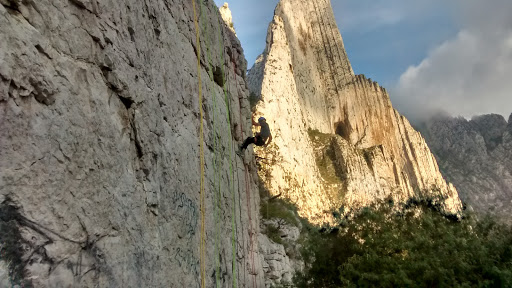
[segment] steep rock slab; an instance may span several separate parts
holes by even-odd
[[[246,64],[240,44],[233,33],[223,24],[219,11],[212,1],[197,1],[196,6],[200,30],[201,66],[204,118],[199,120],[198,81],[196,33],[192,1],[124,1],[68,0],[14,1],[0,1],[0,203],[19,212],[9,223],[15,223],[22,238],[27,275],[36,287],[198,287],[200,282],[201,201],[200,196],[199,123],[204,122],[205,184],[205,204],[206,286],[211,287],[219,280],[221,287],[259,287],[263,280],[263,270],[258,257],[254,230],[259,226],[257,214],[259,202],[255,178],[254,163],[244,163],[235,154],[235,142],[250,132],[248,93],[245,83]]]
[[[256,108],[258,115],[265,115],[273,130],[274,142],[270,148],[260,150],[262,157],[267,159],[261,176],[274,195],[282,193],[298,205],[302,215],[316,223],[333,222],[331,213],[342,205],[352,208],[358,208],[389,197],[401,203],[412,197],[441,199],[440,205],[446,213],[458,213],[462,207],[455,188],[444,180],[440,173],[435,159],[420,134],[413,129],[407,120],[393,109],[387,91],[362,75],[355,75],[351,67],[328,0],[299,1],[295,0],[282,0],[278,5],[268,31],[266,48],[249,72],[248,79],[251,92],[258,95],[260,100]],[[317,145],[316,133],[321,138],[327,138],[323,145]],[[325,179],[329,169],[334,171],[332,179]]]
[[[493,114],[495,115],[483,115],[475,117],[469,121],[463,118],[454,118],[440,115],[431,119],[422,125],[421,129],[439,164],[443,175],[457,186],[461,199],[481,215],[488,213],[494,214],[508,223],[512,223],[512,113],[507,124],[504,116]]]

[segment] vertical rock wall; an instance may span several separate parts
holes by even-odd
[[[201,70],[204,117],[200,120],[196,40],[192,1],[172,0],[141,1],[51,0],[32,1],[0,0],[0,203],[17,212],[0,220],[15,226],[20,233],[27,278],[37,287],[200,287],[200,258],[201,220],[199,123],[204,123],[205,184],[205,205],[206,285],[225,287],[261,287],[263,275],[254,232],[259,226],[257,214],[259,203],[253,163],[245,163],[235,155],[236,143],[250,132],[250,112],[245,81],[246,64],[240,44],[232,32],[225,26],[213,1],[196,1],[200,30]],[[5,265],[10,259],[0,259],[0,266]]]
[[[261,156],[269,159],[261,175],[274,195],[282,193],[298,205],[302,215],[317,223],[333,221],[331,213],[342,205],[352,208],[368,205],[378,200],[390,198],[401,203],[411,197],[442,198],[441,205],[446,213],[457,213],[462,206],[454,187],[443,179],[435,160],[420,134],[413,129],[407,120],[393,109],[386,90],[362,75],[354,75],[349,61],[328,0],[299,1],[295,0],[281,0],[276,9],[274,18],[269,27],[266,48],[248,74],[248,82],[252,93],[259,95],[261,100],[256,108],[258,114],[265,115],[273,131],[274,143],[269,149],[260,150]]]

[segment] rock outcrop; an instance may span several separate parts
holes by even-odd
[[[301,230],[301,225],[296,226],[288,223],[282,219],[274,219],[270,220],[264,220],[260,229],[265,233],[258,234],[258,240],[260,248],[260,253],[262,257],[263,269],[265,273],[265,283],[266,287],[285,286],[293,284],[293,277],[297,271],[302,271],[304,268],[304,263],[300,255],[302,246],[299,241]],[[272,236],[279,238],[274,240]],[[273,231],[270,234],[269,229]]]
[[[456,185],[463,201],[476,212],[482,215],[489,213],[496,215],[508,223],[512,223],[512,113],[507,122],[502,115],[491,114],[474,117],[469,121],[461,117],[457,118],[439,115],[422,124],[420,129],[430,147],[435,155],[444,176],[450,181]]]
[[[376,201],[392,198],[396,202],[403,202],[412,197],[432,198],[440,204],[445,212],[457,214],[462,208],[456,189],[444,180],[434,158],[421,135],[411,127],[410,123],[393,108],[386,90],[363,75],[355,75],[349,61],[328,0],[301,1],[297,0],[281,0],[276,9],[274,18],[268,29],[266,48],[247,75],[251,92],[257,95],[260,100],[256,107],[256,115],[265,115],[273,131],[274,141],[268,149],[256,150],[263,159],[264,169],[260,175],[273,195],[282,194],[298,205],[300,214],[315,223],[333,222],[332,213],[342,206],[353,209],[371,204]]]
[[[221,6],[219,10],[224,21],[231,31],[236,35],[236,31],[235,31],[233,22],[231,10],[230,11],[228,3],[224,3],[223,6]]]
[[[240,43],[224,23],[213,1],[196,1],[195,6],[200,34],[200,47],[197,43],[193,1],[47,0],[31,1],[1,0],[0,8],[0,205],[13,212],[0,219],[21,234],[22,256],[26,271],[22,276],[36,287],[201,287],[201,239],[205,244],[205,287],[263,287],[263,270],[256,241],[259,200],[254,163],[245,163],[235,155],[236,143],[250,133],[250,110],[245,80],[246,63]],[[204,193],[201,193],[200,122],[204,127]],[[0,259],[0,276],[5,274],[5,265],[16,259]],[[199,103],[199,75],[201,80],[203,103]],[[196,48],[200,48],[200,74]],[[13,249],[4,242],[1,249]]]

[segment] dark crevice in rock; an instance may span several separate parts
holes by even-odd
[[[37,44],[36,46],[35,44],[35,47],[39,53],[43,54],[45,56],[49,59],[51,59],[49,60],[53,59],[43,48],[41,45]]]
[[[33,95],[36,100],[37,101],[42,104],[49,106],[55,103],[55,97],[51,94],[49,93],[47,89],[46,89],[39,91],[35,91],[36,93],[33,92],[31,95]]]
[[[102,49],[106,47],[105,46],[102,42],[102,39],[97,36],[92,34],[86,29],[84,29],[94,42],[98,44]]]
[[[158,20],[155,15],[150,15],[149,17],[152,23],[156,38],[159,39],[161,33],[160,26]]]
[[[364,129],[363,134],[360,138],[354,145],[355,147],[359,147],[359,146],[366,137],[368,128],[368,126],[365,126]]]
[[[221,87],[224,87],[225,79],[224,81],[223,70],[220,66],[215,66],[213,69],[213,77],[216,84]]]
[[[374,172],[373,164],[372,162],[373,154],[371,150],[363,150],[363,153],[364,159],[368,167],[373,174]]]
[[[129,110],[134,102],[132,99],[127,98],[120,95],[118,95],[119,98],[127,110]]]
[[[132,118],[131,122],[131,126],[133,133],[133,139],[137,154],[138,159],[142,159],[143,155],[143,151],[142,146],[140,140],[138,136],[137,130],[135,126],[134,120]]]
[[[132,27],[128,27],[128,31],[130,35],[132,43],[133,42],[135,42],[135,32],[133,28]]]
[[[346,124],[341,121],[335,124],[336,126],[335,134],[336,134],[340,136],[344,139],[348,141],[350,140],[349,135],[349,131]]]
[[[19,9],[20,3],[22,1],[18,0],[8,0],[4,1],[0,1],[0,4],[4,6],[7,10],[8,8],[8,12],[12,13],[14,12],[21,13]]]
[[[78,0],[70,0],[71,3],[78,7],[82,9],[87,9],[85,5],[82,1]]]
[[[83,1],[85,0],[69,0],[72,4],[81,9],[83,9],[93,14],[97,15],[97,5],[93,0],[92,3],[93,7],[89,8],[86,5]],[[90,9],[92,8],[93,10]],[[96,11],[93,11],[94,10]]]

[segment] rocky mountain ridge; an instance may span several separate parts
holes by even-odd
[[[512,113],[507,122],[502,115],[490,114],[473,117],[470,121],[461,117],[452,117],[444,115],[437,115],[418,126],[436,157],[443,175],[451,182],[455,184],[460,194],[461,199],[471,208],[480,215],[492,214],[512,224]]]
[[[281,194],[299,206],[300,214],[315,223],[333,223],[332,213],[343,207],[353,209],[388,199],[400,204],[411,198],[432,198],[440,204],[445,212],[457,214],[462,209],[455,187],[444,180],[434,158],[421,135],[393,108],[387,91],[375,82],[361,75],[355,75],[349,61],[328,0],[299,1],[295,0],[283,0],[276,6],[274,19],[269,26],[265,50],[248,73],[248,82],[251,92],[260,99],[255,108],[257,115],[264,115],[273,130],[275,140],[269,149],[257,149],[257,153],[266,160],[260,175],[273,196]]]

